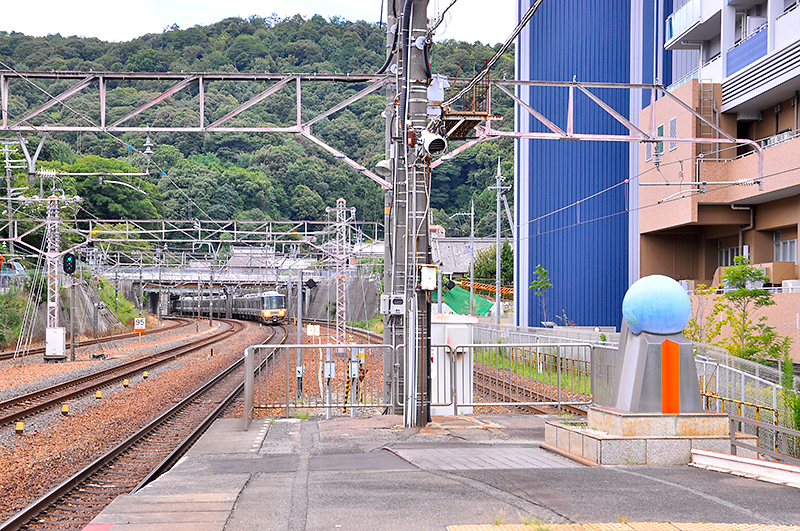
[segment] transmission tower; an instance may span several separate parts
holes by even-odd
[[[60,226],[62,203],[67,204],[79,201],[78,197],[73,198],[51,195],[45,200],[47,209],[46,222],[46,250],[45,254],[47,262],[47,322],[45,360],[60,361],[66,359],[65,344],[65,329],[59,326],[58,297],[59,291]]]
[[[346,209],[346,199],[341,198],[337,200],[335,211],[336,215],[336,223],[335,228],[336,238],[333,256],[335,264],[336,305],[335,310],[335,334],[334,343],[339,344],[347,343],[346,323],[347,311],[347,265],[349,252],[348,243],[349,222],[354,219],[355,208]]]

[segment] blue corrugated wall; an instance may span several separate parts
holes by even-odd
[[[529,223],[529,256],[519,256],[519,266],[528,269],[528,279],[535,279],[533,271],[539,263],[548,271],[553,287],[547,293],[548,320],[563,314],[577,325],[619,326],[621,319],[621,301],[627,287],[628,229],[626,202],[628,167],[628,144],[616,142],[521,140],[529,143],[527,168],[528,192],[529,216],[520,223]],[[579,81],[628,82],[630,69],[630,0],[595,2],[580,0],[560,0],[543,3],[526,30],[530,32],[530,50],[518,50],[520,61],[530,61],[531,79],[569,81],[574,77]],[[627,134],[627,130],[584,95],[575,91],[575,133]],[[533,105],[562,128],[566,128],[567,89],[531,87],[524,90]],[[521,285],[519,296],[528,296],[528,316],[520,315],[519,324],[534,326],[544,320],[539,302],[532,291]],[[629,91],[606,89],[595,92],[623,115],[629,114]],[[535,119],[530,130],[547,131]]]

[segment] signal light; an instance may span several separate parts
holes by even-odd
[[[74,253],[66,253],[63,257],[63,271],[68,274],[73,274],[76,270],[76,258]]]

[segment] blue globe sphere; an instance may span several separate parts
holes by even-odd
[[[623,299],[622,308],[623,317],[629,329],[635,334],[643,332],[658,334],[673,334],[681,332],[686,326],[691,316],[691,302],[684,288],[674,279],[661,275],[651,275],[640,279],[631,286]]]

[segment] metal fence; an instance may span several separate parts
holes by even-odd
[[[459,402],[458,407],[553,406],[559,410],[564,406],[590,406],[590,386],[591,362],[593,345],[587,343],[567,342],[550,343],[540,342],[536,343],[480,343],[458,346],[453,351],[464,352],[474,360],[474,394],[472,402]]]
[[[334,344],[257,345],[249,347],[245,350],[246,379],[245,384],[245,419],[250,419],[258,409],[267,415],[284,416],[299,416],[311,409],[325,409],[327,417],[350,414],[355,417],[357,409],[373,409],[377,411],[387,406],[383,399],[384,382],[382,369],[384,353],[395,356],[394,347],[383,345],[357,344],[338,345]],[[252,377],[254,367],[260,367],[259,371]]]

